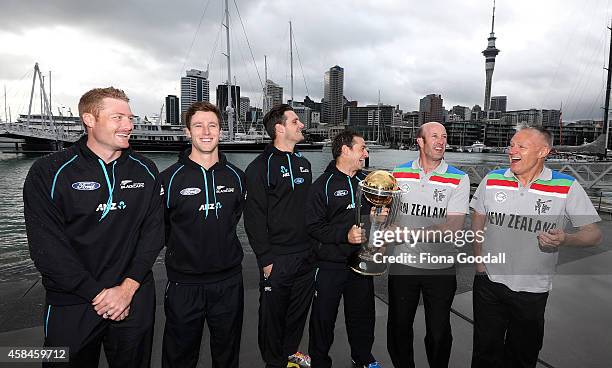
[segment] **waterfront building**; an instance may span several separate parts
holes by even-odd
[[[347,107],[347,127],[363,135],[365,140],[376,140],[387,141],[390,136],[390,127],[393,121],[393,117],[395,112],[395,106],[387,105],[366,105],[368,106]]]
[[[447,132],[447,143],[452,146],[469,146],[478,141],[482,141],[483,123],[477,121],[465,120],[451,120],[443,123]]]

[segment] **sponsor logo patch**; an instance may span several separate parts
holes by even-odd
[[[552,208],[548,205],[551,201],[552,203],[552,200],[547,200],[537,199],[536,203],[535,204],[535,211],[539,214],[544,214],[550,210]]]
[[[346,190],[338,190],[333,194],[337,197],[346,196],[348,193],[348,191]]]
[[[136,183],[131,180],[122,180],[120,184],[120,189],[133,189],[144,188],[145,184],[141,182],[142,183]]]
[[[446,189],[434,189],[433,195],[433,199],[437,202],[442,202],[442,201],[446,196],[445,191],[446,193]]]
[[[233,187],[217,186],[216,189],[216,193],[233,193],[235,189]]]
[[[300,167],[300,172],[305,173],[306,173],[310,172],[308,168]]]
[[[118,210],[122,210],[126,208],[127,206],[125,202],[123,201],[119,201],[121,202],[115,203],[113,202],[110,207],[109,211]],[[102,203],[97,206],[96,211],[97,212],[101,212],[105,211],[107,207],[107,203]]]
[[[193,188],[185,188],[180,191],[180,194],[186,196],[196,195],[197,194],[201,192],[200,188],[196,188],[192,187]]]
[[[495,201],[498,203],[502,203],[506,201],[508,196],[507,195],[506,193],[502,191],[499,191],[495,193]]]
[[[304,179],[302,178],[295,178],[294,181],[295,184],[300,184],[304,183]]]
[[[203,204],[199,207],[198,211],[205,211],[208,206],[208,210],[213,210],[222,208],[222,204],[219,202],[215,203],[209,203],[207,207],[206,204]]]
[[[91,191],[99,189],[101,185],[99,183],[90,181],[85,181],[83,182],[76,182],[71,185],[72,188],[76,190],[83,191]]]

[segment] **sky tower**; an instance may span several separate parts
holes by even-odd
[[[484,107],[484,111],[488,112],[490,107],[491,88],[492,82],[492,77],[494,69],[495,63],[495,59],[498,54],[501,51],[495,47],[495,42],[496,38],[494,32],[495,6],[495,0],[494,1],[493,8],[492,23],[491,32],[488,39],[488,45],[486,49],[482,52],[485,57],[485,61],[486,83],[485,88]],[[488,114],[484,115],[488,118]]]

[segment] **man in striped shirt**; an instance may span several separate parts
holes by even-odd
[[[528,127],[518,131],[511,140],[509,154],[510,168],[493,171],[486,176],[477,189],[471,202],[473,210],[472,228],[475,232],[485,230],[484,242],[474,242],[474,256],[484,256],[485,263],[477,263],[473,289],[474,329],[474,345],[471,367],[535,367],[542,344],[544,332],[544,312],[558,257],[558,247],[563,246],[585,247],[601,243],[601,231],[596,224],[600,219],[589,198],[579,183],[571,176],[554,171],[543,165],[552,145],[552,135],[542,127]],[[486,262],[486,256],[494,256],[505,254],[505,263]],[[568,233],[564,230],[568,219],[574,227],[580,228],[577,232]]]
[[[393,173],[402,192],[400,211],[396,221],[402,231],[407,230],[413,233],[413,239],[394,248],[395,259],[402,260],[402,264],[393,264],[389,269],[388,351],[395,367],[414,367],[413,340],[413,324],[421,293],[424,301],[426,326],[425,346],[430,367],[448,367],[452,342],[450,320],[450,309],[457,286],[454,263],[456,252],[452,236],[439,237],[443,234],[453,234],[463,228],[464,218],[469,211],[469,178],[465,173],[447,164],[444,159],[447,136],[444,126],[436,122],[430,122],[421,126],[417,134],[419,149],[419,159],[397,166]]]

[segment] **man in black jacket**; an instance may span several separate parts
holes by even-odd
[[[46,347],[70,347],[70,367],[94,367],[98,364],[102,342],[110,367],[148,367],[150,362],[155,312],[155,290],[151,268],[163,244],[163,215],[161,189],[156,166],[149,160],[129,149],[129,139],[133,126],[129,100],[123,91],[111,87],[102,89],[93,89],[82,96],[79,103],[79,112],[87,133],[72,147],[37,160],[30,169],[24,185],[24,208],[30,255],[41,274],[46,293],[44,327]]]
[[[259,321],[258,331],[260,352],[268,368],[285,368],[289,361],[303,365],[309,365],[309,358],[300,353],[296,353],[300,342],[312,297],[314,274],[312,263],[312,246],[304,225],[304,209],[309,188],[312,180],[310,162],[295,150],[295,145],[303,139],[302,130],[304,125],[289,105],[280,105],[270,110],[264,118],[264,125],[273,142],[247,167],[246,174],[248,196],[244,213],[245,228],[261,269]]]
[[[313,183],[306,208],[306,221],[308,233],[319,243],[315,248],[318,261],[315,282],[315,292],[310,319],[310,331],[309,351],[313,367],[332,367],[332,361],[328,354],[334,339],[334,329],[340,300],[343,296],[346,324],[352,359],[356,367],[380,367],[371,353],[374,337],[375,311],[374,299],[373,278],[355,273],[348,268],[347,260],[361,248],[359,246],[365,239],[361,229],[355,225],[356,216],[355,209],[357,189],[360,181],[366,176],[361,170],[368,155],[364,138],[355,132],[345,131],[337,135],[332,142],[332,150],[333,158],[324,173]],[[368,202],[364,201],[363,207],[369,207]],[[369,213],[369,208],[363,208],[364,213]]]
[[[191,139],[192,147],[181,153],[177,162],[160,174],[165,190],[164,204],[166,216],[166,266],[168,277],[165,301],[166,318],[162,354],[162,367],[197,367],[204,324],[207,320],[210,331],[210,346],[212,357],[212,368],[238,367],[243,314],[244,296],[241,266],[243,251],[236,233],[236,226],[241,216],[246,193],[244,173],[240,169],[228,162],[224,155],[218,151],[221,115],[217,107],[207,102],[196,102],[186,111],[186,134]]]

